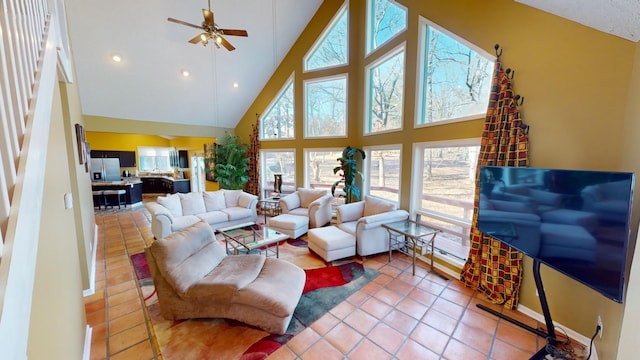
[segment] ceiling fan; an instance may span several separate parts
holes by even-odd
[[[202,9],[204,20],[200,26],[176,19],[169,17],[168,21],[196,28],[205,31],[188,41],[193,44],[201,42],[205,47],[211,39],[217,48],[220,48],[220,45],[224,46],[227,50],[232,51],[236,48],[228,42],[222,35],[237,36],[243,36],[247,38],[248,34],[246,30],[225,29],[220,28],[214,21],[214,15],[211,9],[209,0],[209,9]]]

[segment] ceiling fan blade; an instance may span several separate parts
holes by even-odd
[[[204,35],[205,37],[209,35],[206,33],[202,33],[198,35],[190,40],[189,39],[189,43],[196,44],[202,41],[202,36]]]
[[[199,29],[203,29],[202,26],[200,26],[193,24],[180,20],[169,17],[167,20],[171,22],[177,23],[183,25]]]
[[[213,28],[214,26],[214,15],[212,11],[206,9],[202,9],[204,18],[204,25],[208,27]]]
[[[242,36],[247,37],[248,35],[247,31],[246,30],[226,29],[219,29],[217,30],[225,35],[236,36]]]
[[[231,51],[235,50],[235,47],[228,42],[225,38],[219,35],[218,34],[218,38],[220,39],[220,44],[226,48],[227,50]]]

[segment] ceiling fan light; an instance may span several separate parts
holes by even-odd
[[[200,35],[201,40],[204,42],[205,42],[209,39],[207,39],[207,35],[203,33],[203,34]]]
[[[221,44],[222,43],[222,39],[220,35],[216,35],[216,39],[215,40],[217,44]]]
[[[113,54],[112,53],[111,58],[113,61],[118,63],[122,61],[122,56],[119,54]]]

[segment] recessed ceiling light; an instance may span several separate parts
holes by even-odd
[[[184,77],[188,77],[190,76],[190,72],[187,70],[181,70],[181,75]]]
[[[234,82],[233,85],[234,88],[238,88],[239,86],[240,85],[236,82]]]
[[[115,62],[122,62],[122,57],[121,55],[116,53],[111,55],[111,59]]]

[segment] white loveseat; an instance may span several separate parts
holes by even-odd
[[[162,239],[174,232],[185,228],[202,220],[208,223],[214,231],[218,228],[224,227],[245,222],[255,222],[257,218],[257,196],[245,192],[241,190],[220,190],[216,191],[181,193],[158,197],[156,202],[144,203],[151,216],[151,228],[155,239]]]

